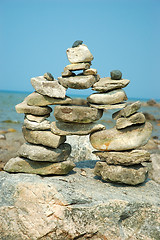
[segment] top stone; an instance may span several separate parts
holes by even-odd
[[[120,80],[122,78],[122,74],[121,71],[117,70],[114,70],[110,72],[111,76],[111,79],[116,80]]]
[[[47,72],[46,72],[43,77],[47,80],[49,81],[53,81],[54,79],[54,78],[51,73]]]
[[[74,63],[89,62],[93,60],[93,56],[86,45],[84,44],[82,44],[75,47],[69,48],[68,48],[66,52],[67,54],[68,59],[70,63]]]
[[[76,47],[82,44],[84,42],[82,40],[78,40],[74,42],[72,46],[72,48]]]

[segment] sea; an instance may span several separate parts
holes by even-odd
[[[15,105],[16,105],[22,102],[26,96],[27,96],[32,92],[18,92],[4,91],[0,91],[0,132],[11,130],[21,131],[24,119],[24,114],[18,114],[15,109]],[[157,136],[160,140],[160,108],[152,106],[142,106],[140,110],[141,112],[145,112],[149,113],[153,115],[157,121],[151,121],[153,128],[152,136]],[[112,128],[115,124],[115,122],[112,118],[112,114],[117,111],[119,110],[117,109],[113,109],[115,110],[105,110],[103,116],[100,120],[97,121],[97,123],[100,123],[106,126],[107,129]],[[79,98],[86,99],[87,95],[74,94],[72,93],[69,95],[68,93],[67,95],[72,98]],[[148,101],[150,99],[145,99],[129,98],[128,101],[129,102],[139,101],[144,102]],[[49,118],[50,121],[55,121],[55,119],[52,112],[50,117]],[[54,106],[51,106],[53,110],[54,110]],[[157,100],[157,102],[160,102],[160,100]]]

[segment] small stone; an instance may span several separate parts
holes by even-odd
[[[140,113],[136,113],[127,118],[118,118],[116,122],[116,128],[118,129],[122,129],[135,124],[141,124],[145,123],[146,120],[144,114]]]
[[[38,93],[39,92],[34,92],[32,93],[25,98],[25,102],[26,101],[28,105],[35,106],[41,106],[52,105],[71,104],[72,100],[72,99],[67,96],[63,99],[59,98],[55,98],[46,96],[43,95]]]
[[[64,70],[64,71],[69,70],[70,71],[74,71],[88,69],[90,68],[90,63],[73,63],[75,64],[70,64],[65,67]]]
[[[57,120],[64,122],[82,123],[87,123],[87,124],[98,120],[102,117],[103,113],[103,110],[99,110],[97,109],[84,106],[55,106],[54,111],[54,115]]]
[[[102,78],[97,82],[93,85],[93,90],[96,91],[103,92],[107,92],[112,90],[119,89],[126,87],[130,82],[130,80],[124,79],[117,81],[113,80],[109,77],[104,77],[106,78]]]
[[[11,158],[7,163],[4,168],[5,171],[10,172],[20,172],[33,174],[46,175],[51,175],[49,174],[58,175],[65,175],[69,173],[75,166],[75,165],[73,162],[69,161],[57,162],[59,163],[43,162],[34,161],[24,158],[17,157],[15,158]]]
[[[84,42],[81,40],[77,40],[73,43],[72,48],[73,48],[78,46],[82,44]]]
[[[87,135],[93,132],[106,129],[104,125],[100,124],[92,123],[85,124],[81,123],[68,123],[57,121],[51,123],[51,130],[54,134],[62,136],[65,135]]]
[[[48,81],[42,76],[37,77],[31,78],[31,83],[35,90],[39,93],[43,95],[44,95],[55,98],[60,98],[64,99],[65,98],[66,90],[64,87],[59,84],[57,80],[53,81]]]
[[[150,153],[148,151],[144,150],[131,150],[133,151],[115,152],[108,152],[94,151],[93,153],[100,158],[101,161],[105,161],[108,163],[106,164],[123,165],[133,165],[138,164],[144,162],[146,162],[150,160]]]
[[[25,114],[25,118],[29,120],[30,121],[36,122],[39,123],[43,121],[51,115],[49,114],[42,116],[37,116],[29,114]]]
[[[66,138],[65,136],[59,136],[54,134],[50,131],[49,130],[41,131],[36,131],[30,130],[23,126],[22,129],[23,134],[26,141],[30,143],[46,146],[54,148],[56,148],[61,144],[65,142]]]
[[[48,73],[45,73],[43,77],[47,80],[49,81],[53,81],[54,79],[54,78],[51,73],[47,72]]]
[[[116,129],[116,127],[109,129],[96,132],[91,134],[90,137],[90,141],[93,147],[98,150],[103,151],[118,151],[131,150],[139,147],[145,145],[148,141],[151,135],[152,131],[152,127],[151,123],[147,122],[146,123],[138,126],[132,126],[119,130]]]
[[[34,130],[46,130],[50,129],[51,125],[50,127],[50,121],[46,120],[43,121],[39,123],[37,122],[29,121],[26,117],[24,120],[24,125],[27,129]]]
[[[36,145],[28,143],[24,143],[20,148],[18,152],[19,156],[22,157],[35,161],[40,161],[47,162],[45,161],[52,162],[58,162],[65,161],[69,156],[71,152],[71,145],[67,143],[63,143],[57,148],[53,148],[45,147],[40,145]]]
[[[97,75],[97,70],[92,68],[90,68],[83,71],[84,76],[85,75]]]
[[[137,110],[139,110],[141,106],[141,105],[140,101],[136,101],[138,102],[135,102],[126,106],[125,108],[119,111],[114,113],[112,116],[113,119],[116,120],[121,117],[128,117],[133,114],[137,112]]]
[[[145,167],[140,164],[139,164],[132,166],[123,166],[113,165],[109,165],[105,162],[97,162],[94,171],[95,175],[102,177],[102,178],[104,181],[108,181],[122,183],[130,185],[136,185],[142,183],[146,180],[147,176],[147,167]]]
[[[87,99],[89,103],[100,104],[104,105],[108,105],[120,103],[128,99],[127,98],[127,97],[124,91],[125,90],[119,89],[118,90],[114,90],[106,93],[94,93],[90,95]]]
[[[113,109],[121,109],[125,107],[126,105],[126,103],[115,104],[109,105],[103,105],[93,104],[89,103],[89,106],[93,108],[102,109],[106,110]]]
[[[93,60],[93,56],[86,45],[82,44],[76,47],[72,48],[68,48],[66,52],[67,54],[68,59],[70,63],[76,63],[85,62],[89,62]]]
[[[92,87],[94,83],[98,81],[99,80],[98,76],[88,75],[89,76],[80,75],[78,76],[65,77],[67,78],[62,77],[58,77],[58,80],[61,85],[66,88],[79,89],[86,89]]]
[[[51,111],[52,113],[52,109],[50,107],[46,106],[47,107],[33,106],[29,106],[26,101],[24,101],[21,103],[16,105],[15,108],[17,113],[33,114],[34,115],[46,115],[50,113]]]
[[[62,77],[66,77],[72,76],[76,75],[69,70],[64,70],[66,71],[62,72]]]
[[[121,71],[117,70],[114,70],[110,72],[111,78],[111,79],[116,80],[120,80],[122,78],[122,74]]]

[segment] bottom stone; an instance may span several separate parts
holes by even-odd
[[[13,173],[17,173],[20,172],[33,174],[46,175],[64,175],[69,173],[75,166],[76,165],[72,162],[70,161],[58,162],[60,163],[42,162],[34,161],[24,158],[17,157],[15,158],[11,158],[7,163],[4,168],[5,171]]]
[[[146,180],[147,176],[147,167],[145,167],[140,164],[129,166],[121,166],[109,165],[105,162],[97,162],[94,171],[95,175],[100,176],[103,180],[108,181],[122,183],[130,185],[136,185],[142,183]]]

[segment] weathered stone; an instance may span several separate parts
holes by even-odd
[[[33,106],[31,105],[40,106],[53,105],[70,104],[71,104],[72,100],[67,95],[64,99],[58,98],[52,98],[38,93],[38,92],[34,92],[32,93],[25,98],[25,102],[26,100],[27,104]]]
[[[90,67],[90,63],[73,63],[75,64],[70,64],[65,67],[64,70],[64,71],[68,70],[73,71],[80,70],[89,69]]]
[[[84,124],[86,123],[67,123],[58,121],[56,122],[52,122],[51,125],[51,130],[54,134],[62,136],[65,135],[87,135],[93,132],[106,129],[104,125],[100,124],[92,123]]]
[[[105,92],[117,89],[120,89],[126,87],[130,82],[130,80],[124,79],[117,81],[113,80],[109,77],[104,77],[106,78],[102,78],[97,82],[93,85],[93,89],[94,91]]]
[[[99,110],[97,109],[84,106],[55,106],[54,111],[54,115],[57,120],[64,122],[68,122],[83,123],[90,123],[96,121],[101,118],[103,114],[103,110]]]
[[[94,93],[90,95],[87,99],[89,103],[100,104],[104,105],[108,105],[120,103],[128,99],[124,91],[125,90],[119,89],[118,90],[114,90],[106,93]]]
[[[130,185],[136,185],[142,183],[146,180],[147,176],[147,167],[145,167],[140,164],[132,166],[127,166],[113,165],[109,165],[105,162],[97,162],[94,171],[95,175],[102,177],[102,178],[104,181],[108,181],[122,183]]]
[[[159,204],[160,194],[160,189],[159,184],[151,180],[147,181],[143,184],[137,187],[130,186],[126,186],[119,184],[103,183],[97,180],[93,174],[93,169],[96,161],[84,161],[77,164],[74,174],[69,174],[65,176],[59,176],[41,177],[37,175],[29,174],[10,174],[0,170],[0,233],[1,239],[14,240],[42,239],[43,240],[52,239],[56,240],[85,239],[100,240],[104,239],[113,240],[120,240],[124,239],[133,240],[159,240],[160,233],[159,224],[160,208]],[[81,169],[85,170],[86,176],[81,175]]]
[[[35,90],[39,93],[43,95],[47,95],[47,96],[56,98],[60,98],[64,99],[65,98],[66,90],[64,87],[59,84],[57,80],[53,81],[48,81],[42,76],[37,77],[31,78],[31,83]]]
[[[53,148],[45,147],[40,145],[36,145],[28,143],[24,143],[20,148],[18,152],[19,156],[32,160],[37,161],[58,162],[65,161],[69,156],[71,152],[71,148],[70,144],[65,143],[61,144],[58,148]]]
[[[73,162],[69,161],[57,162],[59,163],[43,162],[34,161],[24,158],[17,157],[15,158],[11,158],[7,163],[4,168],[5,171],[13,173],[19,172],[18,173],[22,172],[23,173],[37,174],[42,175],[65,175],[69,173],[75,166],[75,165]]]
[[[55,80],[54,79],[54,78],[51,73],[48,72],[44,74],[43,77],[48,80],[51,81]]]
[[[125,107],[126,105],[126,103],[115,104],[109,105],[104,105],[100,104],[102,105],[94,104],[89,103],[89,106],[93,108],[102,109],[108,110],[111,109],[120,109]]]
[[[111,78],[112,79],[116,80],[120,80],[122,78],[122,74],[121,71],[117,70],[114,70],[110,72]]]
[[[51,115],[49,114],[42,116],[37,116],[29,114],[25,114],[25,118],[29,120],[30,121],[36,122],[39,123],[43,121]]]
[[[123,118],[118,118],[116,122],[116,128],[118,129],[122,129],[132,125],[145,123],[146,120],[144,115],[142,113],[138,112],[139,113],[136,113],[127,118],[121,117]]]
[[[152,127],[151,123],[147,122],[145,124],[137,126],[133,126],[125,128],[126,129],[117,130],[116,127],[115,127],[111,129],[99,131],[91,134],[90,137],[90,141],[93,147],[98,150],[103,151],[118,151],[129,150],[137,148],[146,144],[148,141],[151,135],[152,131]]]
[[[24,125],[27,129],[36,130],[47,130],[51,128],[50,123],[50,121],[46,120],[45,120],[41,122],[40,123],[31,121],[26,118],[24,120]]]
[[[79,89],[86,89],[92,87],[94,83],[98,81],[99,80],[97,76],[91,75],[86,76],[82,75],[78,75],[80,76],[66,77],[67,78],[62,77],[58,77],[58,80],[60,84],[66,88]]]
[[[73,43],[72,48],[73,48],[78,46],[82,44],[84,42],[81,40],[77,40]]]
[[[90,68],[83,71],[84,76],[85,75],[97,75],[97,70],[92,68]]]
[[[117,112],[115,112],[112,116],[113,119],[116,120],[121,117],[128,117],[133,114],[137,112],[141,106],[141,105],[140,101],[136,101],[138,102],[135,102],[126,106],[125,108]]]
[[[137,164],[151,160],[150,159],[150,153],[148,151],[144,150],[131,150],[133,151],[115,152],[108,152],[94,151],[93,153],[100,158],[101,161],[105,161],[108,163],[106,164],[124,165],[132,165]]]
[[[33,114],[34,115],[46,115],[50,113],[51,111],[52,113],[52,109],[50,107],[46,106],[47,107],[33,106],[29,106],[26,101],[24,101],[21,103],[16,105],[15,108],[17,113]]]
[[[65,142],[66,138],[65,136],[59,136],[54,134],[50,131],[46,130],[47,131],[34,131],[27,129],[24,127],[22,127],[22,130],[24,137],[27,142],[35,144],[39,144],[50,147],[55,148],[56,148],[61,144]]]
[[[66,52],[67,54],[68,59],[70,63],[88,62],[92,61],[93,60],[93,56],[86,45],[82,44],[83,45],[79,45],[76,47],[72,48],[68,48]]]
[[[75,74],[68,70],[64,70],[66,71],[62,72],[62,77],[65,77],[74,76]]]

